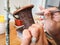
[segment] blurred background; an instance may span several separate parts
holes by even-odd
[[[25,24],[23,26],[22,21],[20,19],[22,18],[19,18],[19,15],[22,15],[25,14],[26,15],[27,14],[28,15],[28,13],[26,13],[26,14],[22,12],[23,14],[17,13],[17,12],[20,12],[21,10],[24,10],[24,9],[20,9],[20,8],[31,4],[35,6],[32,8],[32,11],[30,13],[32,13],[32,17],[31,18],[33,18],[32,22],[34,20],[35,23],[41,23],[41,22],[43,23],[45,21],[43,20],[44,16],[40,16],[34,13],[36,13],[42,11],[39,9],[41,5],[43,8],[47,8],[53,6],[59,7],[60,4],[60,0],[9,0],[9,8],[10,8],[10,11],[9,10],[10,14],[9,14],[9,19],[11,20],[9,21],[10,23],[9,23],[10,25],[9,25],[9,28],[10,28],[10,42],[11,42],[10,45],[15,45],[16,42],[16,45],[20,45],[20,40],[19,40],[21,36],[20,35],[21,35],[21,32],[19,32],[19,30],[24,30],[21,27],[23,27]],[[7,18],[7,11],[6,11],[7,10],[7,0],[0,0],[0,43],[1,45],[7,45],[5,44],[6,41],[5,40],[7,39],[5,38],[6,36],[5,36],[5,33],[7,29],[7,27],[6,27],[8,22],[7,22],[8,18]],[[25,20],[25,18],[23,18],[24,19],[24,21],[30,22],[28,20]],[[13,14],[18,16],[13,16]],[[26,19],[27,19],[28,16],[26,16]],[[18,36],[19,38],[16,37]],[[30,6],[29,8],[31,8]],[[17,18],[15,19],[15,17]],[[16,19],[18,19],[16,20]],[[17,24],[15,25],[15,24]],[[17,34],[19,34],[17,35]],[[13,37],[13,36],[15,36]],[[21,28],[21,29],[20,28]],[[18,31],[17,30],[18,30]],[[19,36],[20,36],[20,37]],[[4,39],[4,40],[3,40]],[[19,40],[19,41],[18,40]],[[3,43],[3,44],[2,44]]]

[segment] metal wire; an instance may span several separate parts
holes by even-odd
[[[10,0],[7,0],[7,11],[8,11],[7,14],[7,24],[6,35],[6,45],[10,45],[10,41],[9,36],[10,33],[8,32],[10,32],[9,27],[9,13],[8,12],[10,12],[9,1]]]

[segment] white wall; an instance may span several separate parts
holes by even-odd
[[[31,4],[34,4],[33,13],[34,16],[35,14],[35,13],[40,11],[39,7],[41,7],[39,6],[45,7],[45,1],[47,0],[31,0]]]
[[[5,14],[4,7],[4,0],[0,0],[0,15],[4,15]]]

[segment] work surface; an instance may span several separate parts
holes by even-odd
[[[17,37],[16,26],[15,28],[14,23],[10,23],[10,45],[20,45],[21,44],[20,40],[21,39]],[[6,38],[5,34],[0,34],[0,45],[6,45]]]

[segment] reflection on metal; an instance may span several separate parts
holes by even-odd
[[[7,8],[7,25],[6,36],[6,45],[10,45],[9,34],[9,13],[8,12],[10,12],[9,1],[10,0],[6,0],[7,2],[6,6],[7,5],[6,9]]]

